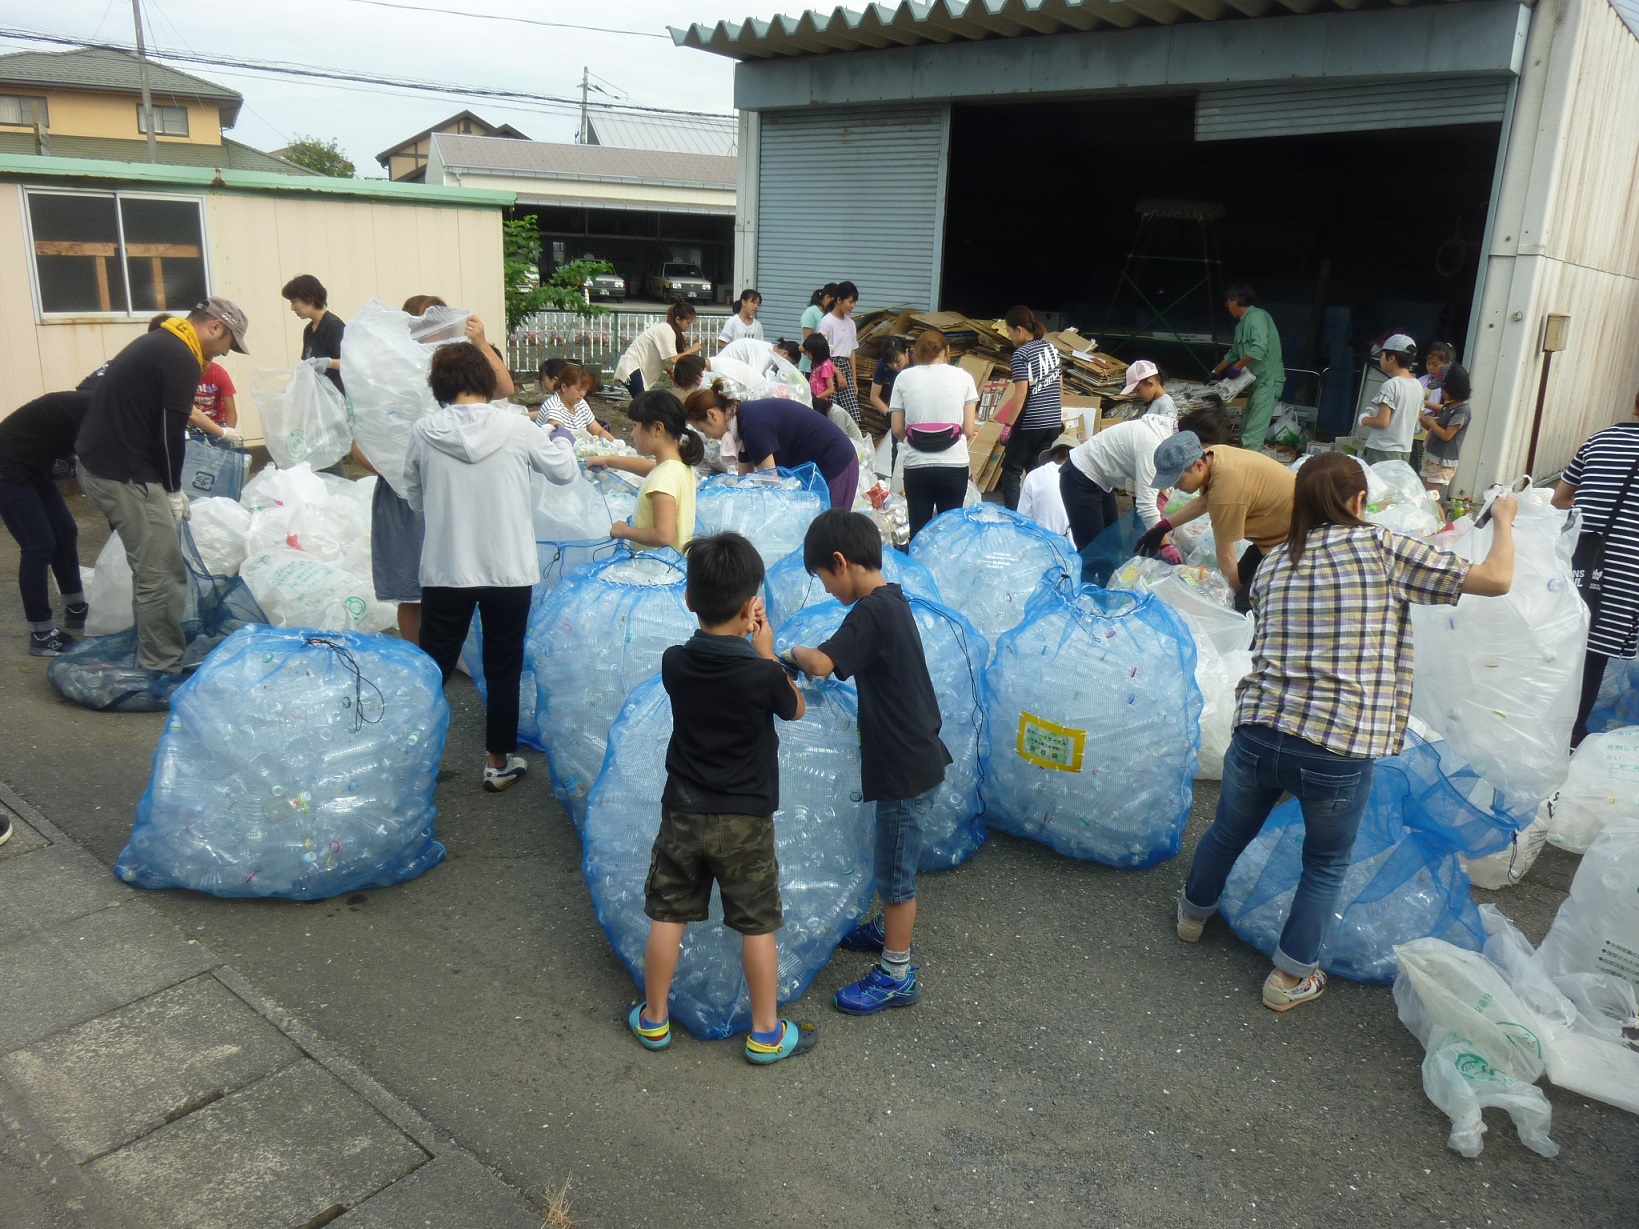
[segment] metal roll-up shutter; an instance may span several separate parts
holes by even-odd
[[[1505,79],[1414,79],[1363,84],[1285,84],[1205,90],[1197,98],[1195,136],[1198,141],[1232,140],[1323,133],[1391,130],[1431,126],[1497,123],[1505,116],[1509,82]]]
[[[757,288],[765,298],[760,313],[766,337],[800,338],[799,320],[813,290],[830,281],[852,280],[860,287],[862,307],[906,305],[925,310],[936,306],[942,239],[948,108],[932,106],[865,110],[836,108],[761,113],[757,214]]]

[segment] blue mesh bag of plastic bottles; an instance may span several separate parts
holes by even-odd
[[[137,665],[137,632],[135,626],[108,636],[83,638],[50,662],[46,678],[67,700],[98,711],[142,712],[163,711],[188,675],[154,672]],[[182,625],[186,644],[183,667],[195,666],[233,632],[246,625],[267,623],[266,617],[240,577],[213,574],[202,559],[186,522],[179,529],[182,554],[188,578],[187,597]]]
[[[1426,746],[1409,748],[1411,754],[1380,759],[1375,764],[1370,799],[1353,848],[1350,864],[1318,957],[1326,972],[1364,982],[1391,983],[1397,969],[1393,947],[1420,938],[1438,938],[1474,952],[1483,948],[1485,933],[1454,846],[1463,825],[1435,822],[1426,803],[1430,771],[1438,772],[1437,753],[1431,757]],[[1275,809],[1257,838],[1242,853],[1228,879],[1219,907],[1223,917],[1246,943],[1271,956],[1277,946],[1301,872],[1304,826],[1298,801],[1290,799]]]
[[[1539,810],[1535,799],[1515,804],[1443,740],[1426,741],[1409,730],[1398,760],[1412,795],[1406,809],[1406,823],[1440,846],[1474,859],[1508,848],[1516,834],[1532,824]]]
[[[669,548],[633,552],[624,548],[615,555],[580,566],[567,574],[532,617],[525,644],[525,662],[537,681],[538,730],[551,764],[553,791],[579,828],[584,824],[587,798],[603,764],[609,730],[632,689],[658,671],[664,649],[687,640],[699,626],[684,602],[686,575],[683,557]]]
[[[529,619],[533,626],[547,598],[567,573],[584,564],[613,557],[621,548],[613,538],[576,542],[536,542],[542,577],[533,588]],[[538,685],[527,652],[520,678],[519,740],[545,751],[540,732]],[[460,663],[472,679],[483,702],[488,703],[488,690],[483,667],[481,618],[475,610],[460,656]]]
[[[990,647],[969,620],[937,602],[911,595],[908,599],[920,633],[925,659],[942,718],[940,736],[952,758],[942,783],[921,817],[925,843],[917,866],[920,871],[948,870],[970,858],[984,840],[987,832],[980,818],[980,759],[984,727],[982,679]],[[776,635],[777,652],[799,645],[818,647],[840,627],[847,612],[835,599],[799,611],[781,626]],[[852,680],[842,685],[852,696],[856,690]]]
[[[873,878],[874,808],[861,801],[856,714],[851,695],[834,684],[804,685],[807,712],[799,721],[776,723],[780,740],[780,807],[773,818],[784,924],[777,933],[779,1002],[787,1003],[800,997],[869,904]],[[641,991],[648,919],[643,910],[651,847],[659,828],[671,718],[670,701],[658,675],[635,689],[609,735],[608,755],[590,801],[584,832],[583,870],[598,920]],[[710,921],[688,925],[670,999],[673,1018],[697,1038],[722,1038],[751,1027],[750,1003],[742,969],[740,935],[723,927],[720,894],[713,888]]]
[[[965,614],[992,646],[1023,619],[1028,599],[1047,574],[1075,579],[1078,571],[1067,540],[999,504],[983,503],[942,513],[929,522],[911,542],[911,556],[933,575],[944,604]]]
[[[1133,557],[1137,540],[1145,531],[1145,525],[1136,512],[1129,512],[1110,524],[1090,542],[1078,551],[1080,563],[1079,582],[1086,584],[1108,585],[1111,575]]]
[[[777,630],[800,610],[832,600],[819,579],[808,574],[804,566],[801,546],[766,570],[765,604],[770,626]],[[937,584],[928,570],[905,553],[895,549],[883,548],[881,572],[885,580],[901,585],[908,597],[922,597],[936,602],[941,600]]]
[[[713,475],[698,486],[696,498],[696,535],[703,536],[731,530],[744,535],[757,549],[768,569],[802,545],[809,524],[830,505],[829,490],[815,465],[806,464],[793,470],[757,471],[742,475]]]
[[[435,838],[434,787],[450,718],[436,666],[423,652],[396,639],[357,633],[251,626],[237,631],[176,691],[129,841],[114,867],[122,880],[146,888],[187,888],[226,897],[279,897],[310,900],[410,880],[441,861],[446,851]]]
[[[1151,866],[1178,853],[1191,802],[1199,748],[1202,698],[1195,679],[1196,652],[1192,635],[1176,611],[1155,596],[1045,580],[1031,597],[1023,622],[1002,638],[984,678],[986,745],[983,761],[984,823],[992,829],[1043,842],[1063,854],[1128,869]]]

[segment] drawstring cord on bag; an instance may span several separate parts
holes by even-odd
[[[307,645],[329,648],[336,656],[345,670],[353,677],[353,699],[344,701],[344,705],[353,709],[353,732],[362,730],[363,725],[379,723],[385,717],[385,697],[380,688],[372,681],[364,677],[356,657],[349,647],[335,638],[324,636],[310,636],[303,641]],[[364,710],[364,691],[366,687],[375,692],[379,712],[373,717],[366,716]]]

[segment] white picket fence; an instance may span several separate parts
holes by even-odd
[[[531,316],[507,337],[507,356],[510,369],[519,373],[536,372],[546,358],[560,357],[602,372],[607,382],[624,351],[638,335],[665,318],[665,313],[614,311],[585,320],[569,312],[551,311]],[[716,349],[716,337],[722,326],[723,316],[696,315],[689,328],[687,341],[700,343],[705,355]]]

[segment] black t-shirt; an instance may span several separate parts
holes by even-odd
[[[322,357],[339,360],[343,354],[341,349],[346,324],[333,312],[327,311],[317,323],[309,321],[304,329],[302,337],[302,359]],[[341,373],[335,369],[329,369],[325,373],[339,391],[344,391]]]
[[[879,359],[875,365],[871,382],[881,386],[881,398],[886,403],[891,402],[891,396],[895,381],[900,371],[894,368],[887,359]]]
[[[866,801],[911,799],[939,785],[952,758],[940,739],[941,717],[914,616],[899,584],[886,583],[853,604],[838,631],[819,648],[832,662],[837,679],[855,678],[859,701],[863,796]]]
[[[185,444],[185,430],[203,369],[186,342],[168,330],[157,329],[130,342],[107,366],[106,373],[98,380],[74,449],[84,465],[95,476],[116,481],[160,484],[166,491],[179,491]]]
[[[778,738],[772,718],[791,720],[797,715],[797,697],[782,666],[759,655],[745,639],[698,632],[685,644],[668,648],[662,658],[662,681],[672,703],[673,731],[666,753],[667,780],[662,801],[668,809],[711,814],[772,815],[779,805]]]
[[[24,405],[0,421],[0,477],[13,482],[43,482],[51,480],[54,462],[73,455],[75,440],[92,400],[90,392],[73,391],[47,394]]]

